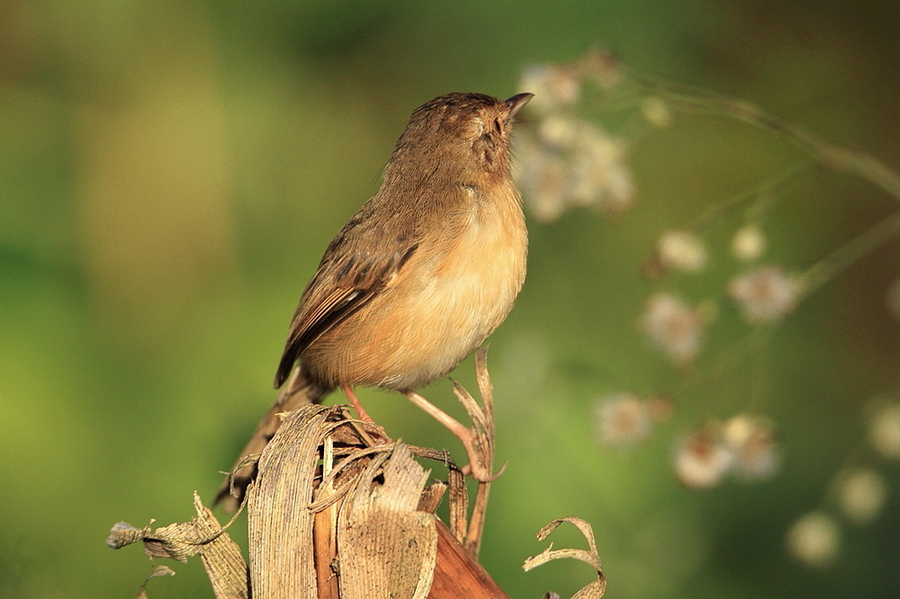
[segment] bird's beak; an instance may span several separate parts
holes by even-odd
[[[513,119],[516,114],[535,94],[527,92],[525,93],[520,93],[513,96],[506,100],[505,103],[510,109],[506,119],[508,123]]]

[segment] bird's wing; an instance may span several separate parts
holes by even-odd
[[[413,241],[394,240],[393,243],[355,244],[349,241],[352,237],[352,220],[330,244],[315,275],[305,290],[293,319],[285,348],[275,379],[275,386],[280,387],[287,378],[300,354],[320,337],[359,310],[394,280],[418,249],[418,243]],[[366,252],[353,252],[352,246],[368,248]]]

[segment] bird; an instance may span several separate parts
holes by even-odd
[[[242,462],[243,457],[261,452],[280,424],[280,414],[310,402],[317,403],[336,388],[342,388],[363,419],[367,418],[352,389],[359,386],[399,391],[423,407],[415,390],[443,377],[485,341],[507,317],[525,280],[528,239],[522,201],[511,174],[511,133],[515,117],[534,94],[521,92],[505,100],[478,93],[452,93],[439,96],[415,109],[395,145],[383,173],[381,187],[331,240],[295,311],[273,384],[280,394],[257,427],[218,496],[233,511],[255,474],[255,466]]]

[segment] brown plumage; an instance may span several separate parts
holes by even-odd
[[[241,456],[260,452],[279,425],[278,414],[308,402],[318,402],[335,387],[369,386],[408,392],[444,376],[480,345],[507,316],[525,279],[527,236],[520,198],[512,180],[509,163],[512,118],[533,94],[519,94],[506,101],[480,94],[456,93],[438,97],[416,109],[396,144],[384,174],[382,187],[346,224],[329,245],[296,310],[275,379],[276,388],[287,383]],[[245,468],[235,479],[241,491],[252,476],[252,468]]]

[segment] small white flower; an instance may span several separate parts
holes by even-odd
[[[846,476],[840,487],[839,498],[841,508],[848,518],[859,524],[864,524],[870,522],[880,513],[884,506],[887,494],[886,485],[882,476],[871,470],[860,469]]]
[[[626,153],[623,143],[597,128],[592,126],[580,128],[577,145],[570,157],[572,180],[570,192],[572,202],[576,205],[596,205],[606,211],[616,213],[628,208],[633,203],[634,191],[630,172],[624,161]]]
[[[732,239],[731,247],[732,253],[737,260],[744,262],[751,262],[761,257],[765,251],[766,247],[766,238],[760,229],[755,225],[747,225],[738,230]]]
[[[682,439],[677,446],[674,465],[677,476],[682,483],[689,487],[701,489],[710,488],[718,484],[733,465],[733,453],[722,442],[716,430],[709,427]]]
[[[649,403],[630,393],[624,392],[600,399],[596,409],[596,425],[598,438],[602,444],[625,448],[635,445],[645,440],[649,435],[652,428],[652,417]]]
[[[646,335],[676,363],[688,363],[695,357],[700,348],[703,320],[701,316],[673,295],[666,293],[660,293],[650,298],[642,318],[643,329]]]
[[[788,531],[786,540],[789,553],[794,557],[809,566],[816,567],[824,567],[833,563],[837,556],[840,545],[840,529],[832,517],[823,512],[811,512],[796,521]]]
[[[644,117],[647,121],[657,127],[663,128],[669,126],[672,121],[672,116],[668,106],[661,98],[653,96],[644,99],[641,104],[641,110]]]
[[[708,258],[706,249],[702,241],[693,233],[672,230],[664,232],[660,237],[657,243],[657,250],[661,263],[665,267],[680,271],[694,273],[699,272],[706,266]]]
[[[798,291],[796,283],[785,275],[780,267],[766,266],[747,273],[734,279],[729,283],[728,290],[732,298],[736,300],[741,307],[746,320],[753,324],[762,324],[774,321],[792,311],[796,305]]]
[[[729,419],[723,426],[722,436],[724,441],[733,453],[735,458],[734,469],[736,474],[746,479],[753,479],[764,478],[774,473],[777,468],[779,461],[775,448],[771,426],[765,419],[744,414],[739,414]]]

